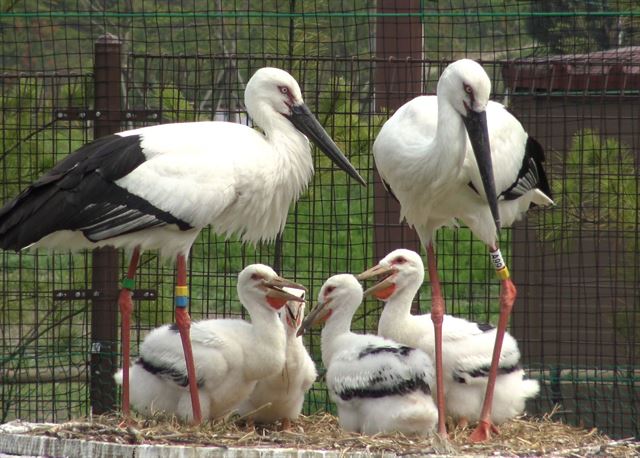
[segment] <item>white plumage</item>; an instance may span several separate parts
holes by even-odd
[[[449,65],[439,78],[436,96],[418,97],[403,105],[383,126],[373,145],[375,163],[383,182],[401,204],[401,218],[415,228],[427,252],[432,294],[432,317],[436,344],[436,372],[441,375],[442,322],[444,314],[444,303],[439,282],[433,243],[434,231],[445,225],[456,225],[460,219],[489,247],[491,259],[501,280],[500,313],[488,384],[479,425],[469,438],[474,442],[486,441],[496,429],[489,421],[499,353],[508,321],[517,293],[499,249],[497,241],[499,228],[513,224],[532,204],[544,206],[552,204],[551,193],[543,167],[544,153],[540,144],[527,134],[520,123],[500,104],[489,101],[491,82],[483,67],[470,59],[461,59]],[[446,435],[442,377],[437,375],[438,432]]]
[[[443,73],[437,86],[437,96],[420,96],[406,103],[384,124],[373,145],[373,150],[376,166],[382,178],[401,204],[401,215],[418,233],[425,247],[432,239],[434,231],[443,226],[455,224],[456,219],[462,220],[478,238],[488,245],[494,245],[496,241],[496,228],[486,197],[475,154],[465,127],[465,121],[468,111],[486,112],[492,164],[501,223],[503,227],[509,226],[527,210],[531,203],[543,206],[553,204],[541,163],[545,159],[540,146],[530,138],[518,120],[507,111],[503,105],[489,100],[490,80],[480,65],[468,59],[453,62]],[[464,89],[470,88],[472,95]]]
[[[385,433],[397,431],[408,434],[426,435],[432,432],[437,418],[437,412],[430,393],[433,379],[433,366],[430,358],[423,352],[374,335],[361,335],[350,332],[351,319],[362,300],[362,288],[353,275],[341,274],[329,278],[320,290],[318,303],[302,325],[302,330],[321,320],[326,320],[321,337],[322,360],[327,369],[326,380],[330,397],[337,405],[340,424],[346,430],[368,434]]]
[[[283,325],[277,311],[288,300],[301,300],[281,290],[282,286],[303,287],[280,277],[268,266],[256,264],[247,267],[239,274],[237,287],[239,299],[251,316],[251,323],[240,319],[217,319],[194,322],[191,328],[191,339],[203,418],[217,418],[236,408],[240,402],[250,395],[258,380],[280,373],[284,365],[286,337]],[[156,411],[163,411],[186,420],[192,420],[192,409],[184,357],[176,327],[165,325],[154,330],[144,339],[140,349],[140,358],[130,368],[131,386],[131,403],[139,412],[148,415]],[[121,370],[115,379],[121,384],[122,376]]]
[[[478,421],[487,383],[487,378],[497,330],[490,325],[476,323],[445,314],[443,324],[443,370],[447,412],[458,420]],[[393,251],[378,263],[378,273],[387,277],[367,291],[386,303],[379,321],[378,334],[404,344],[419,348],[431,355],[435,354],[435,338],[430,314],[414,315],[410,313],[412,301],[424,281],[424,268],[421,257],[411,250],[399,249]],[[536,396],[540,388],[537,381],[526,378],[520,364],[520,353],[515,339],[507,333],[502,347],[491,416],[493,422],[498,424],[523,413],[526,399]]]
[[[271,241],[284,229],[289,207],[305,189],[313,173],[313,163],[308,136],[340,167],[361,183],[366,183],[304,104],[299,85],[289,73],[275,68],[261,68],[252,77],[245,87],[245,102],[248,113],[262,133],[248,126],[226,122],[204,122],[169,124],[141,128],[99,138],[69,155],[0,209],[0,248],[19,250],[29,247],[65,248],[75,249],[111,246],[133,250],[127,278],[118,301],[122,316],[123,365],[127,369],[129,362],[129,327],[132,304],[130,291],[141,250],[159,249],[161,256],[177,256],[178,298],[176,320],[182,339],[188,371],[193,372],[192,350],[188,347],[190,319],[187,312],[186,259],[194,240],[203,228],[210,225],[216,233],[228,236],[235,235],[248,242]],[[125,368],[123,388],[123,412],[128,415],[128,373]],[[200,421],[197,387],[191,387],[195,423]]]
[[[113,145],[129,137],[132,141],[125,154],[114,145],[115,150],[105,155],[104,149],[108,144],[97,143],[91,151],[91,144],[82,147],[94,157],[101,152],[103,156],[92,170],[86,170],[78,180],[97,180],[92,174],[100,175],[100,167],[111,166],[119,160],[124,165],[110,176],[110,185],[124,189],[124,194],[139,197],[141,202],[122,201],[116,196],[88,196],[76,202],[63,202],[77,213],[89,212],[102,197],[112,204],[100,217],[101,230],[94,230],[96,223],[94,216],[67,228],[51,222],[51,229],[60,229],[33,240],[24,240],[34,247],[79,248],[108,245],[127,248],[158,249],[165,256],[187,253],[199,231],[210,224],[216,233],[229,236],[236,234],[247,242],[272,241],[284,227],[289,207],[305,189],[313,174],[313,160],[307,133],[341,167],[362,182],[360,177],[306,108],[298,83],[285,71],[274,68],[264,68],[257,71],[246,85],[245,102],[250,118],[264,133],[242,124],[215,121],[157,125],[122,132],[111,136]],[[81,155],[68,163],[72,172],[74,167],[85,167],[90,160]],[[167,213],[191,228],[179,227],[158,215],[158,210]],[[158,225],[148,228],[143,225],[156,221]]]
[[[289,301],[280,311],[280,317],[285,329],[286,336],[285,361],[282,371],[272,376],[259,380],[250,396],[242,402],[238,409],[239,414],[244,415],[257,411],[250,416],[256,423],[272,423],[282,419],[283,429],[287,429],[291,420],[296,420],[302,409],[305,396],[315,381],[317,376],[316,368],[300,337],[296,335],[304,316],[305,302]],[[304,291],[285,288],[286,291],[304,300]]]

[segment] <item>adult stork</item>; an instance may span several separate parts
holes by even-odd
[[[544,154],[540,144],[528,135],[518,120],[500,104],[489,100],[491,85],[489,77],[479,63],[463,58],[449,65],[439,79],[436,96],[420,96],[403,105],[384,125],[374,143],[373,150],[376,166],[385,185],[401,204],[401,217],[415,228],[427,252],[429,274],[432,291],[432,315],[436,345],[437,401],[439,412],[439,432],[446,435],[442,370],[442,325],[444,306],[437,270],[433,239],[435,231],[442,226],[454,224],[460,218],[489,248],[490,257],[501,281],[500,315],[488,382],[479,425],[471,435],[472,442],[485,440],[498,430],[490,423],[490,413],[499,357],[508,320],[516,295],[516,290],[497,243],[500,228],[511,224],[532,205],[546,206],[552,204],[550,189],[542,165]]]
[[[313,163],[308,136],[341,168],[363,185],[364,181],[305,105],[297,82],[289,73],[275,68],[262,68],[255,73],[245,87],[245,102],[248,113],[262,133],[247,126],[228,122],[200,122],[159,125],[126,131],[98,139],[84,146],[64,159],[0,209],[0,248],[18,250],[28,247],[46,247],[79,249],[109,245],[133,250],[131,260],[118,300],[122,316],[123,375],[122,408],[126,417],[129,413],[129,364],[131,297],[135,273],[141,250],[159,249],[162,257],[175,257],[177,261],[176,319],[185,355],[195,424],[202,421],[189,334],[188,295],[186,261],[190,248],[201,230],[210,224],[216,233],[227,235],[237,234],[244,242],[272,241],[284,228],[289,207],[305,189],[313,174]]]

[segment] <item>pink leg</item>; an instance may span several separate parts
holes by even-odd
[[[495,384],[504,337],[509,320],[509,317],[515,301],[517,293],[515,286],[509,277],[509,274],[505,264],[503,269],[498,270],[498,274],[501,278],[500,309],[500,314],[488,380],[484,401],[481,412],[480,421],[478,425],[469,438],[471,442],[482,442],[491,438],[492,433],[499,434],[497,427],[490,421]],[[492,248],[491,251],[497,250]]]
[[[122,282],[122,287],[119,294],[118,303],[121,314],[121,330],[122,352],[123,378],[121,407],[125,419],[130,418],[129,381],[130,357],[130,332],[131,316],[133,308],[132,297],[133,281],[139,260],[140,254],[140,248],[136,247],[132,254],[126,278]]]
[[[443,438],[447,438],[445,403],[442,360],[442,325],[445,308],[440,286],[439,276],[437,271],[436,258],[432,243],[430,242],[427,248],[427,252],[428,268],[432,294],[432,304],[431,317],[434,325],[435,341],[436,388],[436,394],[438,413],[438,432]]]
[[[193,412],[193,422],[197,425],[201,423],[202,419],[193,354],[191,345],[190,332],[191,321],[187,308],[188,297],[187,290],[187,284],[186,257],[180,253],[177,258],[177,275],[176,298],[176,322],[181,338],[185,359]]]

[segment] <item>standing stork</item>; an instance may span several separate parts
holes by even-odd
[[[454,224],[460,218],[488,247],[491,260],[501,281],[500,315],[486,392],[478,427],[469,438],[473,441],[484,441],[497,430],[490,420],[492,400],[500,353],[508,319],[516,297],[516,290],[498,247],[497,238],[502,225],[509,226],[532,205],[544,206],[553,204],[549,187],[542,165],[544,154],[540,144],[529,136],[517,119],[500,104],[489,100],[491,85],[489,77],[479,63],[463,58],[449,65],[439,79],[436,96],[420,96],[403,105],[383,126],[373,145],[376,166],[385,185],[401,204],[401,217],[415,228],[427,252],[429,274],[432,291],[432,316],[435,338],[437,383],[437,401],[439,413],[439,433],[446,435],[442,370],[442,326],[444,307],[437,270],[433,241],[434,232],[442,226]]]
[[[191,246],[201,230],[210,224],[216,233],[228,236],[236,234],[245,242],[272,241],[284,229],[289,207],[305,189],[313,174],[313,162],[308,137],[316,143],[334,163],[363,185],[364,181],[305,105],[297,82],[289,73],[275,68],[262,68],[255,73],[245,87],[245,102],[248,114],[263,133],[244,125],[226,122],[202,122],[167,124],[141,128],[103,137],[84,146],[64,159],[0,209],[0,248],[18,250],[28,247],[43,247],[81,249],[108,245],[132,249],[131,261],[118,300],[122,318],[123,374],[122,406],[125,416],[129,414],[130,317],[133,306],[131,298],[135,274],[142,249],[160,249],[160,256],[177,258],[176,318],[185,356],[195,424],[202,421],[191,346],[186,261]]]

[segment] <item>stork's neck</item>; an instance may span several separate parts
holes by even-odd
[[[276,165],[281,177],[297,192],[293,197],[297,199],[299,195],[307,186],[313,173],[313,161],[310,143],[306,136],[296,129],[290,121],[281,114],[275,112],[261,122],[266,139],[278,153],[276,157]]]
[[[341,338],[346,337],[352,334],[350,330],[352,316],[347,315],[345,312],[339,308],[333,312],[333,314],[324,325],[321,334],[321,344],[322,360],[326,368],[333,355],[340,349],[340,342]]]
[[[285,329],[278,315],[271,310],[267,309],[262,304],[245,304],[246,308],[250,311],[254,340],[247,344],[245,355],[247,363],[245,367],[245,375],[250,379],[254,379],[261,378],[268,375],[272,365],[284,364],[284,357],[286,342]],[[262,372],[267,369],[266,375]]]
[[[438,122],[435,136],[430,146],[431,149],[439,152],[438,156],[442,161],[446,161],[452,167],[461,167],[466,154],[467,134],[462,117],[449,101],[445,95],[440,93],[437,95],[438,107]]]
[[[378,334],[383,329],[395,328],[403,325],[411,314],[412,301],[419,288],[406,287],[401,289],[396,290],[393,296],[387,300],[384,307],[379,320]]]

